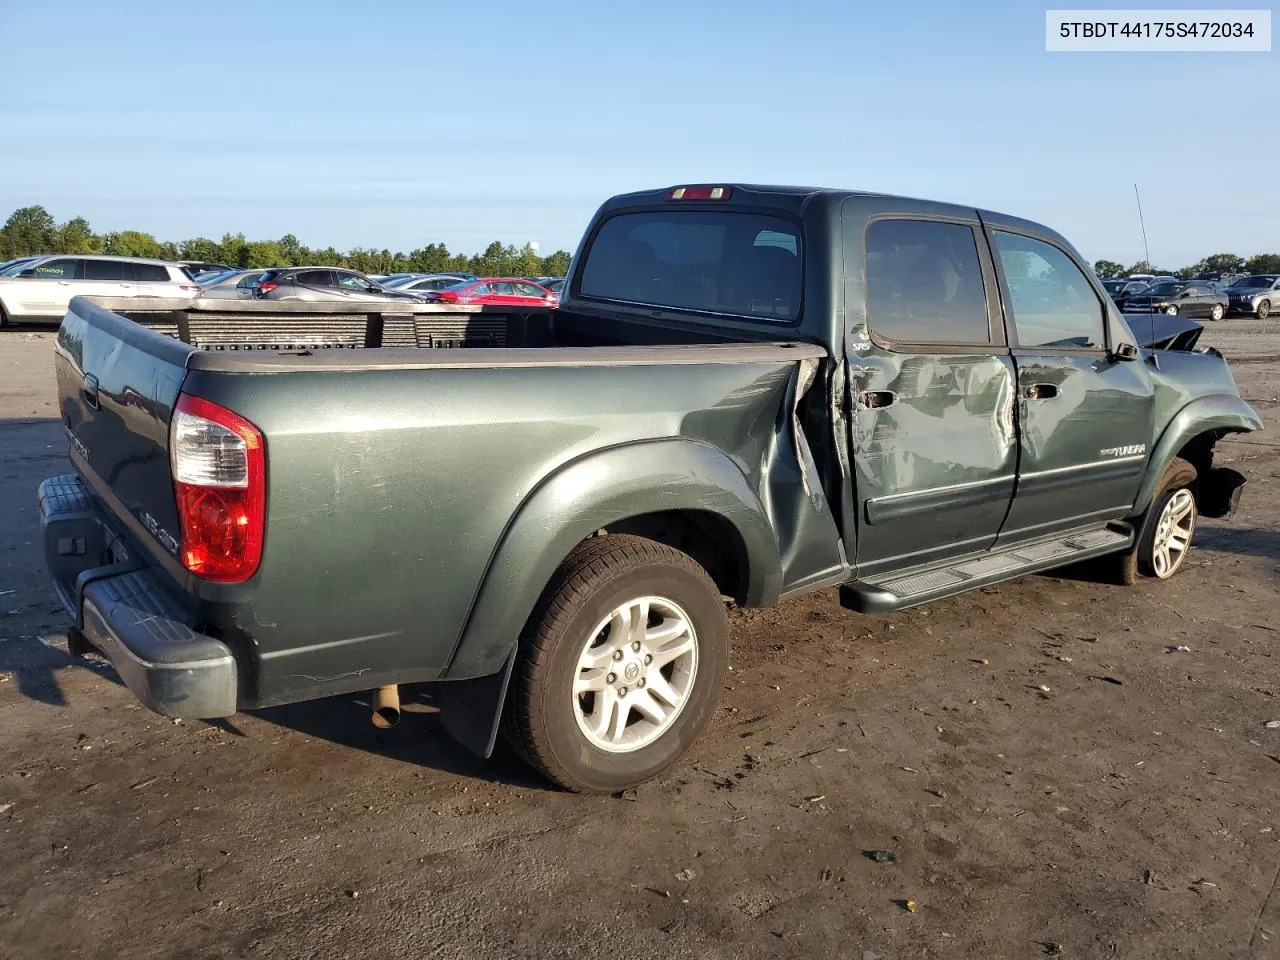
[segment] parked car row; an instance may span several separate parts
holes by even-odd
[[[1139,314],[1162,313],[1193,318],[1205,318],[1216,321],[1231,315],[1250,315],[1265,320],[1280,304],[1280,274],[1266,274],[1235,277],[1201,277],[1190,280],[1176,278],[1139,275],[1102,281],[1104,287],[1122,312]]]
[[[98,255],[42,255],[19,258],[0,264],[0,327],[11,321],[61,320],[74,296],[248,299],[311,301],[427,302],[543,308],[557,306],[560,278],[481,278],[471,274],[397,274],[379,281],[355,270],[323,266],[241,269],[213,263],[170,263],[158,260]]]

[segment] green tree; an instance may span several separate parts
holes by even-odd
[[[119,256],[162,258],[165,252],[157,239],[150,234],[138,231],[126,230],[107,234],[103,248],[106,253]]]
[[[54,219],[44,207],[36,205],[17,209],[9,218],[0,232],[5,259],[35,254],[56,252],[56,225]]]
[[[297,265],[304,262],[302,258],[303,247],[294,234],[286,234],[278,243],[282,256],[288,265]]]
[[[1280,273],[1280,254],[1258,254],[1251,257],[1243,264],[1246,272],[1253,274]]]
[[[543,261],[531,245],[526,245],[520,253],[512,267],[512,273],[518,276],[540,276],[541,272]]]
[[[1143,274],[1155,274],[1159,272],[1154,270],[1146,260],[1140,261],[1123,271],[1124,275],[1128,276],[1136,273]]]
[[[1102,279],[1108,279],[1122,276],[1124,273],[1123,265],[1117,262],[1106,260],[1100,260],[1095,262],[1094,267],[1095,274]]]
[[[246,254],[246,243],[244,234],[237,234],[225,233],[218,247],[218,256],[213,259],[232,267],[243,267]]]
[[[244,244],[244,256],[242,264],[245,268],[265,268],[289,265],[278,242],[272,241],[255,241]]]
[[[179,259],[202,262],[220,262],[221,250],[219,245],[211,239],[200,237],[182,241],[179,245]]]
[[[1200,262],[1201,272],[1217,272],[1229,274],[1242,272],[1245,265],[1244,259],[1234,254],[1226,253],[1211,255]]]
[[[572,254],[564,250],[558,250],[543,259],[541,271],[542,275],[549,276],[562,277],[566,275],[572,259]]]
[[[55,248],[59,253],[80,254],[90,254],[103,252],[103,240],[94,234],[88,221],[82,217],[75,217],[56,229]]]

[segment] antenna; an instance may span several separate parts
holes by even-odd
[[[1139,191],[1137,182],[1134,186],[1140,225],[1144,246],[1144,260],[1147,265],[1148,270],[1153,269],[1151,263],[1148,244]]]

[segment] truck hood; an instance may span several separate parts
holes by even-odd
[[[1202,325],[1180,316],[1156,313],[1131,316],[1126,315],[1125,319],[1136,338],[1139,346],[1147,349],[1189,351],[1193,351],[1204,329]]]

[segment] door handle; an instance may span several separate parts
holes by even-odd
[[[885,390],[863,391],[858,396],[859,406],[865,409],[881,409],[889,407],[896,403],[898,397],[894,392]]]
[[[1030,400],[1039,400],[1055,398],[1058,394],[1058,388],[1055,384],[1041,383],[1026,386],[1024,393],[1025,397]]]
[[[71,281],[65,280],[58,280],[57,283],[62,286],[67,286],[71,285]]]
[[[100,410],[99,389],[99,382],[97,377],[90,373],[85,373],[83,380],[82,392],[86,403],[94,410]]]

